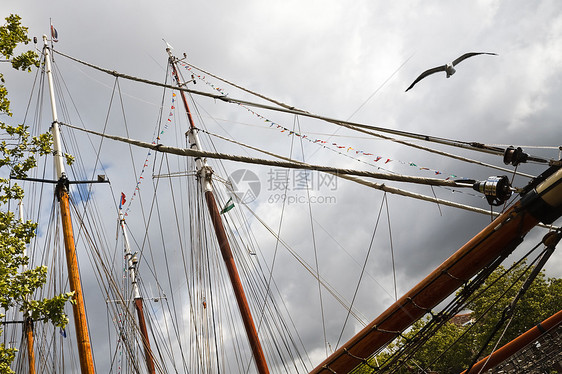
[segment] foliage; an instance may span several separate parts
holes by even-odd
[[[460,326],[447,322],[401,367],[397,373],[413,373],[422,372],[443,373],[458,373],[468,368],[501,317],[504,310],[511,302],[529,274],[526,262],[515,265],[508,273],[502,265],[492,273],[481,288],[479,296],[471,299],[466,307],[472,311],[471,318],[478,322],[471,326]],[[513,319],[509,325],[498,346],[502,346],[562,309],[562,279],[548,278],[541,272],[517,304],[514,312]],[[387,349],[370,361],[372,366],[377,367],[376,362],[382,365],[395,352],[425,327],[432,318],[428,317],[413,324],[409,330],[387,347]],[[487,356],[499,340],[506,325],[505,322],[485,350],[483,356]],[[354,372],[358,373],[370,373],[374,370],[363,366]]]
[[[68,318],[64,313],[64,304],[72,298],[73,293],[66,293],[49,299],[35,300],[31,298],[35,291],[42,287],[46,281],[47,268],[43,266],[27,269],[29,260],[25,254],[25,249],[35,235],[37,224],[30,221],[24,222],[18,220],[12,211],[5,211],[7,203],[14,199],[18,200],[23,198],[23,189],[16,184],[11,184],[6,178],[0,178],[0,307],[6,310],[17,308],[25,312],[27,317],[49,321],[57,326],[64,327],[68,322]],[[4,140],[0,143],[0,168],[12,177],[23,178],[27,172],[36,166],[35,157],[52,153],[52,139],[49,133],[35,137],[31,137],[25,125],[12,126],[0,121],[0,131]],[[6,20],[6,24],[0,27],[0,52],[4,58],[11,61],[12,67],[18,70],[30,71],[33,66],[39,66],[38,57],[33,51],[27,51],[16,56],[14,52],[18,44],[28,44],[27,28],[21,25],[19,15],[10,15]],[[9,367],[15,356],[16,349],[8,348],[0,344],[0,373],[14,373]],[[0,73],[0,114],[11,116],[10,107],[4,77]]]
[[[6,18],[6,24],[0,27],[0,52],[5,60],[10,60],[14,69],[25,71],[31,71],[32,66],[39,67],[38,55],[33,51],[27,51],[15,56],[14,52],[17,46],[22,43],[27,45],[30,40],[27,35],[28,28],[21,25],[21,17],[12,14]],[[7,90],[4,85],[5,82],[3,74],[0,73],[0,112],[10,115],[9,107],[10,103],[7,97]]]

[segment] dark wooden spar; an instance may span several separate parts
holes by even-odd
[[[554,329],[562,323],[562,310],[547,319],[532,328],[526,332],[497,350],[490,355],[477,362],[468,373],[465,369],[461,374],[474,374],[483,372],[493,368],[500,364],[528,345],[536,341],[538,338]]]

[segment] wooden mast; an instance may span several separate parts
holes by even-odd
[[[26,338],[26,345],[28,357],[29,374],[36,374],[35,364],[34,345],[33,324],[33,320],[27,315],[24,322],[24,327]]]
[[[425,278],[312,371],[311,374],[319,374],[348,373],[390,342],[402,332],[466,282],[478,272],[503,254],[511,252],[520,244],[527,233],[540,222],[550,224],[562,215],[562,167],[554,166],[531,182],[524,195],[517,203],[496,219]]]
[[[245,328],[250,344],[257,369],[260,374],[270,373],[265,358],[265,357],[250,310],[233,256],[221,218],[213,192],[212,183],[212,171],[201,158],[196,158],[196,164],[197,172],[203,182],[203,187],[207,206],[209,211],[223,259],[225,263]],[[198,131],[194,123],[184,91],[180,91],[181,96],[188,118],[190,125],[188,136],[191,149],[200,150],[198,135]],[[166,50],[169,56],[169,60],[178,88],[183,85],[178,74],[176,65],[176,61],[171,52],[171,48],[169,46]]]
[[[125,221],[120,204],[119,215],[119,219],[123,234],[125,255],[129,272],[129,276],[132,286],[134,302],[137,313],[138,321],[145,354],[145,358],[148,371],[151,374],[155,374],[155,368],[154,361],[147,330],[147,327],[143,310],[143,298],[141,297],[137,282],[136,268],[138,261],[135,254],[134,256],[130,250],[130,246],[127,232],[125,226]]]
[[[51,102],[52,117],[53,121],[50,129],[53,137],[53,153],[56,173],[58,181],[56,189],[56,193],[59,201],[68,272],[69,282],[71,291],[74,292],[73,301],[73,311],[80,364],[82,374],[92,374],[95,372],[86,317],[81,283],[72,226],[68,188],[69,184],[64,167],[64,159],[62,151],[56,104],[55,102],[50,53],[46,35],[43,35],[46,70],[49,86],[49,90]]]
[[[27,355],[28,359],[29,370],[29,374],[36,374],[35,364],[34,345],[33,325],[33,321],[29,314],[28,310],[23,310],[24,318],[24,333],[26,340]],[[19,214],[20,222],[24,224],[23,209],[23,203],[21,199],[19,202]],[[27,265],[23,265],[23,271],[27,271]],[[27,250],[28,249],[24,248],[24,256],[27,256]],[[24,297],[27,299],[27,296]]]

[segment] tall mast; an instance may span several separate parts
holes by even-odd
[[[196,162],[197,172],[203,183],[205,198],[222,256],[226,266],[250,344],[257,369],[260,374],[264,374],[269,373],[265,357],[244,291],[223,224],[220,215],[213,192],[212,181],[212,170],[203,159],[197,157]],[[194,123],[184,91],[179,91],[191,126],[187,133],[191,149],[201,150],[198,135],[198,131]],[[178,87],[182,87],[176,64],[176,60],[171,53],[171,49],[169,46],[166,50],[169,56],[169,61]]]
[[[136,255],[131,253],[128,235],[125,226],[125,221],[123,213],[120,207],[119,212],[119,219],[123,234],[125,258],[127,261],[127,265],[129,272],[129,276],[132,287],[133,296],[139,324],[144,349],[147,368],[150,374],[155,374],[155,369],[152,351],[151,352],[149,337],[147,331],[147,327],[143,310],[143,298],[141,297],[137,282],[136,268],[138,261]]]
[[[24,332],[26,339],[26,344],[28,360],[29,370],[29,374],[35,374],[36,372],[35,365],[34,344],[33,325],[33,321],[29,314],[28,310],[23,310],[24,318]],[[24,223],[23,210],[23,203],[20,199],[19,204],[19,218],[21,223]],[[23,253],[24,257],[27,256],[27,246],[26,246]],[[27,270],[27,265],[24,265],[22,270],[25,271]],[[24,297],[27,299],[27,296]]]
[[[68,188],[69,184],[65,171],[60,136],[57,111],[54,93],[54,89],[51,66],[51,58],[46,35],[43,35],[46,70],[48,80],[51,103],[52,117],[53,121],[50,130],[53,137],[53,151],[56,176],[58,181],[56,189],[56,193],[59,201],[64,240],[70,288],[74,293],[73,300],[73,311],[80,364],[82,374],[92,374],[95,372],[86,316],[75,245],[71,218]]]

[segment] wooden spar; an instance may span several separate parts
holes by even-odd
[[[528,345],[535,341],[544,334],[555,328],[562,323],[562,310],[552,316],[532,328],[526,332],[497,350],[490,355],[477,362],[470,370],[470,372],[464,371],[460,374],[480,373],[495,367]]]
[[[202,178],[207,206],[209,211],[223,259],[225,263],[241,315],[251,348],[257,369],[260,374],[264,374],[269,373],[269,371],[265,357],[244,291],[221,218],[212,189],[212,172],[202,159],[197,157],[196,161],[197,171]],[[200,150],[197,130],[194,123],[184,91],[180,91],[183,103],[188,116],[190,126],[190,130],[188,131],[191,149]],[[170,48],[167,48],[170,64],[178,87],[182,86],[178,73],[174,57],[172,56]]]
[[[143,298],[138,298],[134,300],[138,318],[139,324],[140,329],[144,347],[145,353],[146,362],[149,373],[155,374],[155,367],[153,359],[153,355],[150,347],[150,343],[148,337],[147,328],[144,314],[143,309]]]
[[[256,365],[260,373],[269,373],[266,361],[264,355],[257,333],[245,295],[226,234],[214,196],[212,191],[206,191],[205,196],[207,204],[223,258],[226,265],[235,295],[241,314],[245,328],[249,338],[253,354],[256,361]]]
[[[36,374],[35,365],[34,345],[33,324],[33,320],[30,318],[27,310],[22,310],[25,317],[24,326],[24,335],[26,340],[27,356],[28,358],[29,374]],[[19,204],[19,218],[21,223],[24,223],[23,208],[23,203],[20,199]],[[24,249],[23,255],[27,257],[27,246]],[[27,271],[27,265],[23,265],[23,271]],[[26,294],[25,298],[27,301],[28,297]]]
[[[52,121],[51,132],[53,136],[53,151],[55,166],[58,181],[56,192],[59,202],[66,256],[70,289],[74,292],[73,301],[73,310],[80,365],[82,374],[92,374],[95,372],[86,317],[75,245],[70,210],[68,187],[68,180],[65,173],[56,105],[55,101],[51,65],[51,59],[46,35],[43,35],[46,70],[49,85],[49,89],[53,122]]]
[[[33,324],[33,320],[27,316],[24,323],[24,327],[26,339],[26,345],[28,357],[29,374],[36,374],[35,364],[34,345]]]
[[[550,224],[562,214],[562,168],[553,166],[542,176],[537,177],[530,191],[512,207],[498,217],[430,274],[313,370],[310,374],[319,374],[348,373],[395,338],[402,332],[466,282],[479,271],[503,254],[514,250],[528,232],[541,221]]]
[[[69,197],[66,184],[58,182],[57,193],[59,200],[61,217],[67,264],[70,289],[74,292],[73,301],[73,312],[76,331],[76,335],[81,371],[84,374],[92,374],[95,372],[86,316],[77,258],[70,212]]]
[[[151,374],[155,374],[155,370],[154,359],[150,344],[145,317],[143,309],[143,298],[142,298],[138,287],[136,269],[137,261],[136,257],[131,253],[128,235],[125,226],[125,220],[120,204],[119,211],[119,219],[121,228],[123,233],[125,258],[126,258],[129,272],[129,277],[132,285],[134,301],[137,314],[140,331],[145,354],[145,359],[148,371]]]

